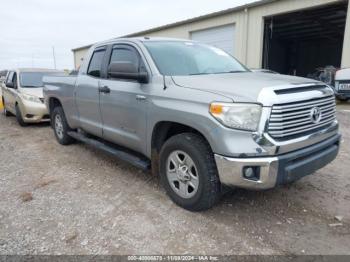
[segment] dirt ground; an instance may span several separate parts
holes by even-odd
[[[207,212],[193,213],[184,210],[173,204],[159,185],[158,179],[116,159],[80,143],[64,147],[56,142],[52,131],[48,125],[34,125],[24,128],[19,127],[14,117],[6,118],[0,115],[0,254],[211,254],[215,255],[224,254],[350,254],[350,103],[338,105],[338,116],[343,136],[343,142],[340,154],[333,163],[311,176],[306,177],[292,185],[263,192],[255,192],[239,190],[228,193],[217,206]]]

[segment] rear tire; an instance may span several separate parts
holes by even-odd
[[[213,153],[207,141],[199,135],[191,133],[184,133],[172,137],[165,142],[160,153],[160,179],[169,197],[178,205],[190,211],[201,211],[209,209],[217,203],[221,195],[221,184],[219,180],[218,173]]]
[[[22,114],[18,105],[18,104],[15,105],[16,117],[17,121],[20,126],[23,127],[27,126],[28,124],[24,122],[22,115]]]
[[[55,107],[51,115],[51,118],[52,124],[57,141],[62,145],[67,145],[71,144],[75,141],[72,137],[68,135],[68,132],[73,130],[69,127],[69,126],[66,120],[66,118],[63,109],[59,106],[60,107]]]
[[[4,98],[2,98],[3,109],[3,113],[5,117],[7,117],[11,116],[11,113],[6,109],[5,102]]]

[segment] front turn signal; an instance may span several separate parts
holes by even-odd
[[[212,103],[210,106],[210,113],[214,115],[219,115],[223,113],[223,105],[219,104]]]

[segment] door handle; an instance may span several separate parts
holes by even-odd
[[[146,96],[140,95],[136,95],[136,100],[141,101],[143,101],[147,100]]]
[[[98,90],[100,93],[110,93],[111,90],[110,89],[108,86],[102,86],[104,87],[99,87]]]

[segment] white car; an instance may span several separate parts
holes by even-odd
[[[1,98],[4,109],[3,112],[5,116],[15,115],[20,126],[25,126],[29,123],[34,123],[45,122],[50,120],[47,108],[44,103],[43,94],[43,86],[42,77],[48,75],[64,75],[64,73],[60,71],[49,69],[25,68],[18,68],[20,69],[9,70],[5,82],[1,88],[2,90],[0,100]]]
[[[338,99],[344,101],[350,99],[350,68],[346,68],[348,69],[344,69],[337,71],[335,78],[335,92]]]

